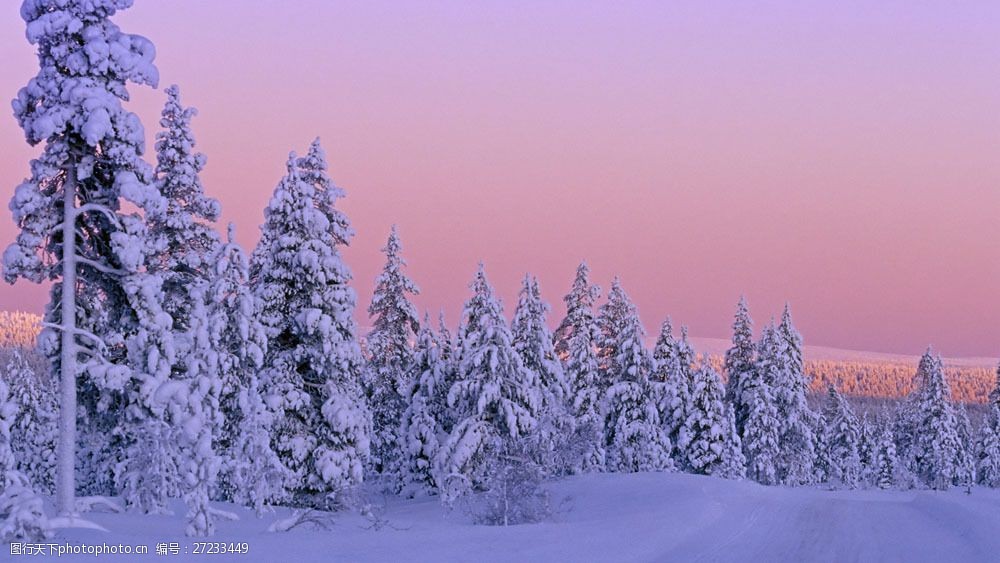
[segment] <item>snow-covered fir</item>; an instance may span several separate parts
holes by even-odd
[[[16,404],[17,414],[11,425],[10,445],[18,462],[18,468],[28,479],[36,491],[43,493],[54,493],[56,453],[56,444],[58,437],[58,404],[56,398],[56,389],[48,375],[35,373],[22,352],[14,348],[5,366],[0,367],[0,377],[7,383],[11,399]]]
[[[309,179],[325,177],[325,163],[312,161],[308,176],[300,175],[299,160],[293,152],[287,162],[287,172],[277,186],[265,213],[261,239],[252,256],[251,283],[260,305],[259,317],[269,342],[261,372],[268,406],[278,414],[272,432],[272,445],[291,474],[292,492],[300,503],[325,506],[340,502],[343,494],[362,482],[364,462],[368,455],[371,430],[370,414],[361,396],[361,373],[363,366],[354,318],[355,294],[349,283],[351,275],[339,252],[340,239],[332,233],[330,211]]]
[[[383,251],[386,257],[385,265],[376,280],[374,292],[367,312],[373,320],[372,328],[367,337],[367,351],[370,357],[369,368],[366,372],[365,390],[372,416],[373,426],[369,464],[372,478],[380,481],[385,489],[397,493],[402,486],[403,458],[402,438],[399,434],[401,418],[406,407],[405,391],[411,386],[408,378],[411,374],[413,358],[412,342],[419,328],[419,319],[409,296],[419,294],[418,286],[404,273],[405,261],[401,255],[402,247],[397,229],[393,226]]]
[[[829,480],[837,485],[852,488],[856,487],[861,477],[862,467],[859,453],[860,431],[860,423],[853,410],[844,398],[833,386],[829,386],[827,400],[824,410],[824,416],[827,426],[827,433],[826,444],[828,449],[829,469]]]
[[[553,337],[545,321],[550,306],[542,300],[537,279],[526,275],[523,281],[511,324],[512,345],[520,357],[525,368],[533,373],[531,380],[537,382],[540,401],[536,430],[531,438],[533,449],[525,452],[532,457],[547,474],[569,474],[581,461],[571,452],[570,443],[574,439],[573,418],[566,408],[569,391],[562,365],[554,350]]]
[[[686,444],[685,450],[686,462],[685,466],[693,472],[711,475],[723,472],[723,468],[730,472],[739,465],[739,460],[727,459],[735,453],[728,446],[734,442],[726,409],[723,400],[725,392],[721,377],[708,363],[704,363],[695,373],[690,392],[690,404],[683,428]]]
[[[945,378],[941,359],[929,350],[921,357],[917,372],[918,389],[913,393],[914,400],[909,403],[912,407],[908,414],[911,434],[913,440],[905,460],[912,472],[927,486],[937,489],[947,489],[962,479],[962,446],[959,428],[959,421],[951,401],[949,385]]]
[[[401,440],[403,495],[417,497],[437,493],[437,483],[435,479],[434,463],[440,446],[439,436],[443,431],[440,421],[447,405],[435,399],[441,395],[440,388],[446,386],[446,361],[443,355],[445,350],[438,333],[431,329],[430,317],[426,314],[417,334],[410,368],[412,372],[407,376],[408,385],[403,394],[406,405],[399,432]]]
[[[783,345],[778,347],[783,353],[783,368],[776,371],[773,383],[777,412],[782,425],[779,446],[781,453],[779,457],[779,482],[788,485],[796,485],[810,483],[814,478],[815,442],[812,425],[813,414],[810,410],[806,400],[809,384],[804,373],[802,350],[802,337],[792,323],[790,307],[786,304],[777,332]]]
[[[746,409],[746,419],[743,426],[742,443],[747,461],[747,476],[763,484],[777,484],[779,477],[781,422],[777,409],[775,395],[774,384],[780,377],[779,373],[785,366],[782,355],[783,343],[773,323],[764,329],[757,347],[757,359],[753,370],[745,374],[740,384],[740,397]]]
[[[520,357],[513,347],[513,340],[502,311],[502,307],[487,279],[484,267],[481,263],[470,286],[473,294],[463,308],[461,328],[458,337],[458,380],[449,388],[448,403],[459,415],[459,420],[441,447],[435,461],[436,481],[443,492],[442,501],[452,504],[469,493],[482,490],[499,456],[535,430],[541,406],[540,388],[537,375],[524,367]]]
[[[600,336],[600,331],[595,315],[594,308],[601,289],[589,282],[589,267],[583,262],[578,266],[570,292],[564,298],[567,313],[554,334],[555,352],[563,361],[568,393],[568,408],[574,419],[575,432],[587,445],[575,472],[599,471],[604,469],[606,457],[603,441],[602,391],[599,385],[600,373],[596,351]]]
[[[604,407],[604,443],[607,453],[606,467],[610,471],[628,472],[669,470],[675,468],[671,455],[672,448],[667,430],[661,423],[658,405],[652,390],[650,378],[655,366],[651,355],[642,342],[645,334],[634,306],[617,279],[612,284],[607,303],[602,306],[599,321],[602,330],[601,347],[602,371],[609,384],[605,392]]]
[[[727,376],[726,399],[733,405],[738,433],[742,436],[749,413],[749,407],[743,396],[744,381],[753,377],[756,366],[755,360],[756,354],[756,348],[753,340],[752,323],[746,298],[741,296],[737,306],[733,326],[732,346],[725,353],[724,371]]]
[[[653,359],[656,366],[652,384],[657,398],[661,421],[667,430],[673,447],[673,459],[683,467],[688,463],[687,454],[687,446],[691,440],[685,426],[692,406],[691,389],[686,370],[682,365],[680,343],[674,338],[671,321],[668,317],[663,323],[653,349]]]

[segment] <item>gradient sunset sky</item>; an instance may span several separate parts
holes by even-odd
[[[931,343],[948,356],[1000,356],[1000,1],[554,2],[368,2],[229,0],[141,0],[115,19],[126,32],[144,34],[157,45],[160,89],[132,87],[133,103],[152,139],[167,84],[180,84],[184,103],[198,107],[194,133],[209,162],[202,179],[249,250],[257,239],[263,211],[291,149],[303,152],[318,134],[328,152],[333,180],[349,192],[342,204],[358,234],[345,256],[354,273],[362,323],[389,226],[398,223],[411,275],[423,290],[416,303],[455,322],[477,262],[482,259],[510,314],[523,272],[535,273],[557,320],[577,263],[585,257],[604,290],[617,273],[638,305],[646,330],[653,334],[666,314],[698,336],[728,338],[734,306],[745,292],[758,328],[788,300],[808,344],[915,354]],[[0,96],[10,100],[37,70],[33,47],[26,43],[16,1],[0,6]],[[8,108],[0,117],[0,199],[8,201],[33,155]],[[42,311],[47,291],[21,281],[0,287],[0,309]],[[0,248],[14,239],[15,228],[6,209],[0,217]]]

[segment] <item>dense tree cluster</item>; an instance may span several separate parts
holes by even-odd
[[[604,303],[581,263],[565,300],[567,315],[551,333],[538,281],[526,275],[510,320],[480,263],[454,337],[442,320],[436,328],[410,302],[418,287],[406,274],[400,234],[393,226],[384,250],[386,260],[368,309],[373,327],[364,339],[358,332],[352,274],[341,254],[354,236],[318,138],[301,158],[293,152],[266,208],[259,242],[249,258],[230,233],[224,240],[215,229],[221,206],[205,194],[199,175],[205,164],[190,126],[196,111],[182,105],[178,87],[170,86],[156,139],[156,167],[145,162],[140,119],[123,108],[127,83],[157,85],[153,46],[143,37],[125,34],[109,20],[129,0],[25,0],[21,12],[39,54],[40,74],[20,91],[13,107],[29,143],[45,146],[10,203],[20,233],[4,254],[4,278],[55,282],[39,345],[50,365],[43,377],[18,352],[10,356],[0,380],[0,513],[3,538],[44,538],[49,528],[37,494],[54,492],[62,515],[80,512],[76,494],[120,496],[132,511],[163,513],[175,497],[187,503],[187,534],[210,536],[218,519],[234,517],[212,506],[212,501],[235,502],[262,512],[272,503],[327,510],[351,505],[364,483],[390,494],[438,495],[448,506],[466,506],[480,523],[509,524],[543,519],[549,512],[545,478],[583,472],[685,471],[770,484],[892,487],[919,484],[935,488],[1000,483],[1000,380],[983,427],[975,434],[963,407],[955,406],[941,359],[929,351],[921,358],[916,387],[893,417],[867,423],[833,386],[820,413],[810,408],[801,337],[786,306],[779,322],[766,324],[755,341],[747,301],[738,303],[732,345],[721,363],[695,353],[682,326],[677,336],[667,318],[651,350],[637,308],[616,278]]]

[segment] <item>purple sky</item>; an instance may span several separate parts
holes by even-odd
[[[345,255],[355,274],[360,308],[366,307],[390,223],[398,223],[412,275],[424,290],[416,303],[455,322],[477,261],[482,259],[510,311],[523,272],[536,273],[558,316],[577,261],[586,257],[603,288],[619,273],[651,333],[667,313],[699,336],[726,337],[739,293],[747,293],[758,327],[788,299],[808,344],[917,354],[930,342],[948,356],[1000,354],[1000,79],[1000,3],[993,1],[773,2],[358,2],[231,0],[142,0],[116,19],[126,31],[148,36],[157,46],[161,89],[133,88],[133,104],[152,137],[166,84],[180,83],[184,102],[200,108],[194,131],[209,163],[202,178],[247,246],[255,244],[264,208],[291,149],[303,152],[316,134],[323,138],[335,182],[349,191],[343,205],[359,234]],[[0,8],[0,93],[9,100],[37,69],[13,1]],[[9,111],[0,116],[0,190],[7,201],[33,155]],[[24,281],[0,287],[0,309],[42,310],[46,292]],[[16,232],[7,212],[0,216],[0,247],[8,244]]]

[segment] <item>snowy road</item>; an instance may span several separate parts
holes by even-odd
[[[251,557],[213,556],[212,561],[658,561],[734,561],[845,562],[1000,561],[1000,491],[975,489],[970,496],[959,490],[944,492],[827,491],[815,489],[788,489],[681,474],[602,475],[571,478],[551,486],[557,500],[568,499],[555,522],[505,528],[468,525],[459,515],[446,515],[435,500],[401,501],[391,504],[387,516],[394,529],[365,530],[366,521],[356,516],[340,516],[331,531],[296,530],[282,535],[262,532],[274,517],[257,520],[248,514],[237,523],[221,523],[216,541],[249,541]],[[187,542],[178,532],[184,528],[180,517],[124,517],[117,515],[97,515],[97,519],[115,532],[109,536],[92,532],[73,532],[69,541],[127,541],[136,543]],[[185,556],[172,556],[171,561],[185,560]],[[203,556],[190,556],[190,560],[203,560]]]

